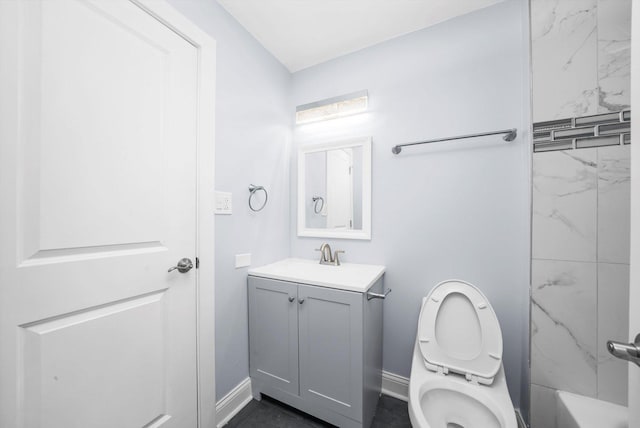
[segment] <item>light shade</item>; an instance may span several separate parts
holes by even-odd
[[[296,124],[301,124],[337,118],[364,112],[368,106],[368,90],[363,90],[357,92],[330,98],[296,107]]]

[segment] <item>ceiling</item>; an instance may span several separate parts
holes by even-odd
[[[269,51],[292,72],[297,71],[364,48],[401,35],[409,33],[499,2],[504,0],[217,0],[221,5]]]

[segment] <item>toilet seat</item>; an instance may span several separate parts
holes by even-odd
[[[470,283],[458,280],[447,280],[435,286],[423,301],[418,327],[418,343],[426,368],[446,375],[449,371],[465,375],[470,382],[490,385],[501,367],[503,346],[500,326],[492,307],[481,291]]]

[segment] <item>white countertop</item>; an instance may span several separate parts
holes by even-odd
[[[265,266],[249,269],[248,274],[252,276],[302,283],[356,292],[366,292],[385,272],[385,266],[349,263],[343,263],[339,266],[327,265],[321,265],[318,260],[289,258]]]

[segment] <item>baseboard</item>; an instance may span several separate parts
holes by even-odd
[[[383,370],[382,375],[382,394],[390,396],[404,401],[408,401],[408,393],[409,379]]]
[[[252,400],[251,382],[249,377],[247,377],[232,390],[216,403],[216,414],[217,428],[225,426],[229,421],[232,418]]]
[[[252,400],[251,382],[248,376],[232,390],[216,403],[216,414],[217,428],[223,427]],[[382,375],[382,394],[390,396],[404,401],[408,401],[408,389],[409,379],[383,370]]]

